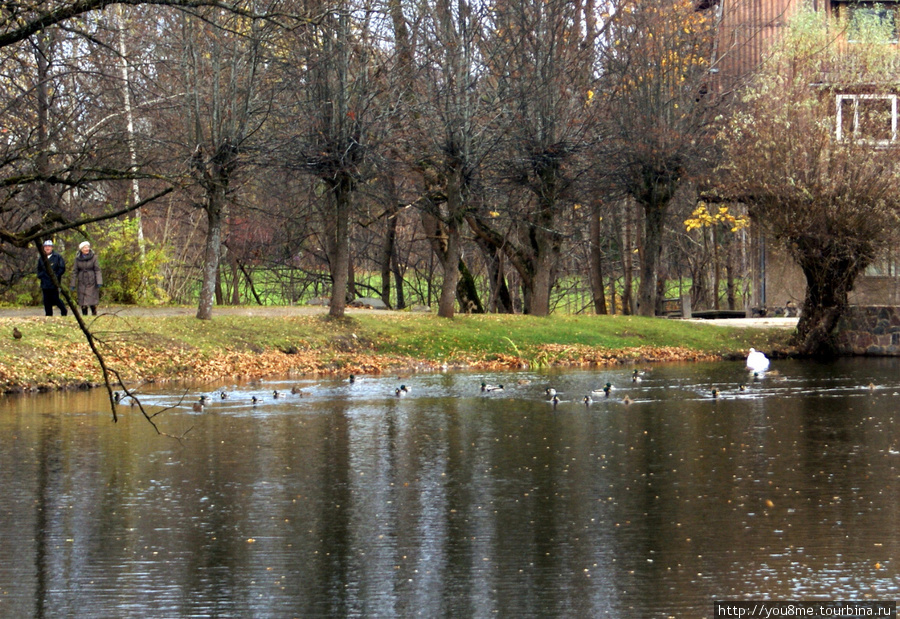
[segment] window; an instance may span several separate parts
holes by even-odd
[[[898,95],[864,94],[837,94],[836,99],[836,136],[838,140],[851,139],[875,145],[889,145],[898,141]]]
[[[890,1],[848,1],[834,2],[839,18],[847,20],[848,28],[847,35],[850,42],[859,41],[862,31],[877,32],[883,32],[887,40],[894,43],[898,42],[898,19],[900,11],[896,0]]]

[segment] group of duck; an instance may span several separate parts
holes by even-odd
[[[747,357],[746,366],[757,377],[769,368],[770,361],[763,353],[751,348]],[[593,390],[582,398],[582,403],[588,406],[598,399],[609,399],[615,388],[610,381],[601,387]],[[288,391],[273,390],[271,398],[277,400],[292,395],[306,396],[311,395],[295,386]],[[210,395],[201,395],[197,401],[192,403],[192,410],[196,412],[202,412],[212,399]],[[501,384],[494,385],[482,381],[480,390],[486,394],[503,392],[505,387]],[[548,387],[545,391],[549,402],[554,408],[561,402],[558,391],[552,387]],[[632,373],[632,384],[636,385],[642,382],[645,371],[634,369]],[[402,397],[410,393],[410,389],[406,384],[402,384],[394,390],[395,397]],[[115,391],[114,398],[117,403],[124,403],[128,397]],[[632,398],[626,394],[621,400],[621,404],[628,405],[633,403]],[[256,405],[262,402],[263,398],[253,395],[250,399],[252,405]],[[225,400],[231,396],[224,390],[218,393],[218,399]],[[719,390],[714,388],[711,392],[711,396],[716,399],[719,395]],[[353,375],[349,375],[348,383],[354,383],[357,378]],[[518,381],[519,384],[529,384],[531,380],[523,379]],[[741,385],[739,389],[744,392],[747,386]],[[133,406],[134,399],[130,398]]]
[[[582,401],[585,405],[589,405],[593,403],[594,399],[599,397],[610,398],[612,391],[616,388],[608,381],[603,387],[591,390],[590,394],[583,397]],[[559,393],[554,387],[549,387],[544,391],[548,398],[549,403],[555,407],[562,401],[559,397]],[[481,391],[485,393],[496,393],[505,391],[502,384],[494,385],[483,382],[481,384]],[[641,382],[645,372],[635,369],[632,374],[632,382],[636,384]],[[634,401],[626,394],[622,399],[622,403],[628,405]],[[519,384],[529,384],[529,380],[519,381]]]
[[[754,379],[758,379],[761,375],[769,369],[770,361],[764,353],[751,348],[746,360],[746,367],[753,373]],[[591,405],[597,398],[609,399],[615,387],[608,381],[602,388],[594,389],[582,398],[582,402],[587,406]],[[548,387],[545,392],[551,405],[555,408],[561,401],[556,388]],[[493,385],[481,382],[481,391],[487,393],[493,393],[505,391],[503,384]],[[632,375],[632,383],[636,385],[640,383],[645,372],[634,368]],[[627,393],[621,400],[622,405],[630,405],[634,401]],[[714,387],[709,394],[714,398],[718,398],[720,391]],[[742,392],[747,390],[746,384],[741,384],[738,389]]]

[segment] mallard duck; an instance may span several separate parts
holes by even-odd
[[[205,404],[206,401],[205,396],[201,396],[199,400],[191,405],[194,412],[203,412]]]
[[[503,391],[505,387],[501,384],[497,384],[499,385],[486,385],[484,390],[487,392],[496,392]]]
[[[352,384],[353,382],[354,384],[356,379],[355,375],[351,374],[348,378],[348,382]]]
[[[747,390],[747,386],[745,384],[741,384],[739,387],[739,391],[744,392]]]
[[[595,389],[591,391],[592,395],[599,395],[602,393],[605,397],[609,397],[611,392],[614,388],[610,382],[608,382],[600,389]]]
[[[280,398],[284,397],[284,394],[278,391],[279,390],[274,390],[273,393],[273,398],[277,399]]]
[[[753,348],[750,348],[746,361],[746,365],[747,369],[757,372],[765,371],[769,368],[770,362],[764,353],[757,351]]]
[[[401,387],[395,389],[395,395],[398,397],[404,396],[409,392]]]
[[[309,394],[309,393],[302,390],[298,387],[294,385],[291,389],[291,394],[298,395],[302,397],[310,395]]]
[[[719,391],[717,388],[713,388],[711,391],[711,396],[714,398],[718,398],[720,392]]]
[[[22,334],[18,328],[14,326],[12,332],[13,338],[17,340],[21,339],[22,338]]]
[[[223,400],[228,398],[228,394],[226,391],[222,391],[221,393],[220,391],[220,399],[224,399]]]
[[[551,398],[557,395],[557,390],[553,388],[548,387],[545,391],[546,395]]]
[[[113,395],[114,402],[119,403],[122,396],[121,396],[120,392],[116,391]]]
[[[635,369],[632,374],[632,382],[635,383],[640,383],[642,380],[639,370]]]
[[[532,381],[529,379],[521,379],[517,380],[517,385],[527,385],[531,384]]]
[[[253,405],[257,405],[259,401],[259,398],[255,395],[251,397],[252,406]]]
[[[591,396],[590,395],[586,395],[583,399],[583,404],[588,405],[592,404],[593,400]]]
[[[209,398],[207,395],[201,395],[199,398],[199,402],[204,405],[208,402]]]

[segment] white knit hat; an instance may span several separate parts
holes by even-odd
[[[86,247],[90,247],[90,243],[88,241],[84,241],[79,244],[79,251],[84,249]]]

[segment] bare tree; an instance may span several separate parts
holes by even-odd
[[[591,42],[584,39],[585,16],[582,4],[560,0],[501,3],[496,9],[488,79],[497,82],[496,90],[503,105],[504,151],[493,158],[494,186],[507,195],[499,198],[477,217],[471,215],[468,220],[475,234],[496,247],[503,247],[522,280],[526,313],[546,316],[550,310],[550,293],[565,236],[559,225],[561,213],[577,201],[577,184],[590,164],[584,155],[593,139],[597,108],[592,103],[594,92],[591,86],[594,56]]]
[[[297,172],[314,176],[318,181],[318,194],[332,289],[329,312],[331,317],[343,317],[347,301],[350,263],[350,236],[355,193],[368,174],[372,150],[369,145],[379,118],[378,94],[384,89],[378,84],[384,77],[380,70],[385,57],[371,42],[371,11],[354,11],[354,6],[343,0],[332,5],[312,0],[299,13],[309,16],[310,23],[292,33],[288,66],[283,67],[291,83],[291,90],[281,118],[292,125],[284,130],[289,136],[284,164]]]

